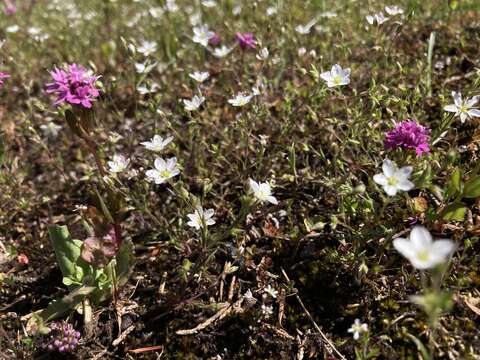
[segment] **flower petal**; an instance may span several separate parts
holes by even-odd
[[[429,247],[432,242],[432,237],[430,233],[425,227],[421,226],[415,226],[412,230],[410,234],[410,240],[412,243],[415,249],[418,250],[424,249]]]

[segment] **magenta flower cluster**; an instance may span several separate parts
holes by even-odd
[[[91,108],[93,102],[99,95],[99,91],[95,85],[96,81],[101,77],[92,75],[83,67],[76,64],[71,64],[62,69],[56,68],[52,71],[50,73],[54,81],[46,85],[46,89],[47,93],[53,93],[57,95],[57,99],[54,104],[57,105],[66,102],[75,105],[80,105],[86,108]]]
[[[384,144],[387,149],[395,149],[399,148],[406,149],[414,149],[417,156],[421,156],[426,153],[430,153],[429,141],[430,129],[427,128],[419,124],[413,120],[405,121],[396,124],[393,130],[386,132],[386,137]]]
[[[55,322],[49,325],[50,331],[49,335],[49,339],[44,345],[45,348],[52,351],[58,351],[63,353],[72,351],[76,349],[79,340],[81,336],[80,332],[76,331],[70,323],[62,322]]]
[[[254,37],[254,36],[251,32],[244,33],[236,32],[236,37],[242,50],[251,49],[256,49],[256,45]]]
[[[10,75],[4,72],[0,72],[0,89],[4,84],[3,78],[4,79],[9,78],[10,76]]]

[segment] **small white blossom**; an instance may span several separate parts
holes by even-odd
[[[195,228],[197,230],[204,227],[204,225],[207,226],[213,225],[216,223],[215,222],[212,218],[214,214],[214,209],[208,209],[204,210],[201,206],[197,206],[194,213],[186,215],[189,219],[188,225]]]
[[[109,171],[113,173],[118,173],[122,172],[128,167],[130,160],[126,159],[123,155],[114,154],[112,161],[108,161],[107,164],[109,168]]]
[[[142,54],[147,57],[156,52],[157,48],[157,44],[155,42],[147,41],[143,41],[137,50]]]
[[[173,13],[173,12],[177,12],[179,10],[179,6],[177,5],[176,0],[167,0],[165,6],[166,10]]]
[[[262,312],[262,314],[265,318],[269,318],[273,313],[273,307],[268,305],[262,304],[261,308]]]
[[[337,16],[337,13],[333,11],[326,11],[320,14],[321,17],[332,18]]]
[[[360,323],[362,322],[358,319],[355,319],[354,323],[352,324],[351,328],[348,329],[348,332],[353,334],[353,338],[356,340],[358,340],[359,339],[361,334],[368,332],[368,325],[365,323]]]
[[[246,105],[251,101],[252,97],[252,95],[248,95],[245,93],[239,93],[233,98],[228,100],[228,104],[229,103],[233,106],[238,107],[242,107]]]
[[[272,16],[278,13],[278,8],[275,6],[271,6],[266,9],[266,15],[268,16]]]
[[[396,163],[388,159],[384,159],[382,166],[383,174],[378,174],[374,175],[373,180],[379,185],[383,186],[385,192],[390,196],[395,196],[399,190],[405,191],[409,191],[415,186],[412,182],[408,180],[412,172],[413,168],[410,166],[399,168],[397,167]]]
[[[300,34],[304,35],[309,34],[312,27],[316,24],[317,20],[315,18],[305,25],[298,25],[295,27],[295,31]]]
[[[46,124],[44,124],[40,125],[40,129],[41,129],[45,136],[54,138],[58,136],[59,132],[62,128],[62,126],[58,125],[51,121]]]
[[[228,47],[224,45],[220,46],[222,47],[216,48],[214,49],[213,54],[214,56],[218,58],[222,58],[228,55],[233,49]]]
[[[232,12],[233,15],[236,16],[240,15],[240,14],[242,10],[242,6],[237,4],[237,5],[233,7]]]
[[[210,75],[208,72],[200,72],[199,71],[189,74],[189,77],[200,83],[201,83],[208,79]]]
[[[164,11],[161,7],[153,7],[148,10],[150,15],[151,16],[156,19],[160,18],[163,15]]]
[[[209,46],[208,45],[209,40],[213,38],[215,35],[215,33],[209,30],[207,25],[201,25],[203,26],[194,27],[193,29],[194,35],[192,39],[195,43],[198,43],[205,47]]]
[[[390,19],[386,16],[381,12],[376,14],[366,16],[366,19],[369,24],[372,25],[376,22],[378,26],[384,23]]]
[[[202,95],[199,96],[195,95],[191,100],[184,99],[183,101],[185,106],[184,107],[186,111],[194,111],[199,109],[199,108],[205,100],[205,97],[201,96]]]
[[[300,47],[297,52],[299,57],[303,57],[307,52],[307,49],[304,47]]]
[[[279,204],[278,203],[277,199],[272,195],[271,187],[269,183],[268,182],[260,183],[257,182],[251,179],[249,179],[249,183],[251,191],[252,191],[255,198],[261,202],[263,202],[267,201],[275,205]]]
[[[348,85],[350,82],[350,77],[351,69],[349,68],[342,69],[341,65],[336,64],[332,66],[331,71],[323,72],[320,76],[325,82],[326,80],[328,88],[339,86]]]
[[[154,184],[161,184],[167,181],[167,180],[176,176],[180,173],[178,166],[176,157],[169,158],[166,162],[163,158],[156,157],[154,164],[154,169],[147,170],[145,174],[146,174],[148,180],[156,183]]]
[[[278,291],[269,284],[268,286],[263,289],[265,293],[270,295],[272,298],[276,298],[278,294]]]
[[[217,6],[217,2],[214,0],[203,0],[202,3],[202,5],[208,8],[212,8]]]
[[[460,92],[453,91],[452,95],[454,99],[454,104],[448,105],[444,107],[444,110],[448,112],[454,112],[456,116],[460,116],[461,123],[464,123],[467,118],[480,117],[480,110],[474,106],[476,105],[480,98],[480,96],[475,96],[469,99],[463,100]]]
[[[171,136],[164,139],[159,135],[154,135],[154,137],[149,141],[140,143],[146,148],[146,149],[155,152],[161,152],[173,139],[173,137]]]
[[[265,48],[262,48],[256,56],[257,59],[263,61],[267,60],[269,56],[269,53],[268,48],[264,47]]]
[[[385,6],[385,11],[388,15],[392,16],[399,15],[404,13],[404,11],[403,9],[399,7],[394,5],[395,6]]]
[[[393,242],[394,248],[410,261],[415,268],[420,269],[428,269],[433,267],[446,261],[448,257],[452,254],[455,249],[455,244],[450,239],[442,239],[433,241],[432,236],[426,228],[422,226],[415,226],[410,233],[409,239],[401,238],[396,238]]]

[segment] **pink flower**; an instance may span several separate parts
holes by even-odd
[[[246,50],[248,48],[252,49],[256,49],[256,45],[255,41],[254,36],[251,32],[245,33],[236,32],[236,37],[242,50]]]
[[[215,46],[220,44],[221,43],[221,39],[219,35],[217,34],[219,33],[214,33],[213,38],[212,36],[209,40],[209,44]]]
[[[427,128],[419,124],[416,121],[412,120],[410,121],[404,121],[395,125],[395,129],[387,132],[384,144],[387,149],[394,149],[398,148],[409,149],[415,149],[417,156],[421,156],[425,153],[430,153],[429,140],[430,129]]]
[[[10,75],[6,73],[2,72],[0,72],[0,89],[4,84],[4,83],[3,79],[10,78]]]
[[[86,108],[91,108],[93,102],[99,95],[99,91],[95,86],[96,81],[100,78],[100,76],[90,75],[86,69],[76,64],[71,64],[62,69],[56,68],[50,72],[54,82],[46,84],[46,93],[55,93],[57,96],[57,100],[53,103],[56,105],[66,102],[75,105],[80,105]]]
[[[17,12],[17,8],[15,4],[15,1],[12,2],[11,0],[4,0],[5,9],[4,10],[5,14],[10,15],[12,15],[16,13]]]

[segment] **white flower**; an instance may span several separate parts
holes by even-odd
[[[183,101],[185,105],[184,107],[186,111],[194,111],[198,109],[200,109],[199,108],[205,100],[205,97],[196,95],[190,100],[184,99]]]
[[[145,72],[147,67],[147,64],[145,63],[135,63],[134,65],[137,73],[141,74]]]
[[[228,104],[229,103],[233,106],[237,107],[241,107],[246,105],[251,101],[252,97],[252,95],[248,95],[245,93],[239,93],[233,98],[228,100]]]
[[[475,96],[469,99],[463,100],[460,92],[453,91],[452,95],[454,99],[454,104],[448,105],[444,107],[444,110],[448,112],[454,112],[456,117],[459,115],[462,123],[464,123],[467,118],[476,117],[480,117],[480,110],[474,107],[477,103],[480,98],[480,96]]]
[[[271,187],[269,183],[267,182],[262,183],[258,183],[255,181],[251,179],[249,179],[249,184],[255,198],[261,202],[263,202],[267,201],[275,205],[279,204],[278,203],[277,199],[273,196],[272,195]]]
[[[455,249],[455,245],[450,239],[444,239],[433,241],[432,236],[426,228],[422,226],[415,226],[410,233],[409,239],[401,238],[396,238],[393,242],[394,248],[410,261],[415,268],[420,269],[428,269],[434,267],[439,264],[444,262],[451,255]]]
[[[337,13],[333,11],[327,11],[320,14],[321,17],[332,18],[337,16]]]
[[[58,125],[53,122],[48,122],[50,123],[40,125],[40,128],[43,132],[45,136],[49,137],[53,137],[53,138],[57,137],[59,132],[62,128],[62,126]]]
[[[202,3],[202,5],[208,8],[216,7],[217,5],[216,1],[214,0],[203,0]]]
[[[140,143],[146,148],[146,149],[155,152],[161,152],[173,139],[173,137],[171,136],[164,139],[160,136],[158,135],[154,135],[154,137],[149,141]]]
[[[148,10],[150,15],[154,18],[157,19],[161,17],[163,15],[164,11],[161,7],[153,7]]]
[[[378,26],[384,23],[390,19],[386,16],[381,12],[376,14],[366,16],[366,19],[369,24],[372,25],[376,22]]]
[[[295,31],[300,34],[304,35],[309,34],[311,29],[315,24],[317,21],[318,20],[314,19],[305,25],[299,25],[295,27]]]
[[[262,304],[261,306],[262,314],[265,318],[269,318],[273,313],[273,307],[268,305]]]
[[[199,71],[189,74],[189,77],[200,83],[201,83],[208,79],[210,75],[208,72],[200,72]]]
[[[198,43],[205,47],[207,47],[209,40],[213,38],[215,35],[215,33],[209,30],[207,25],[201,25],[203,26],[194,27],[193,29],[194,35],[192,39],[195,43]]]
[[[6,28],[5,29],[6,32],[11,33],[15,33],[19,31],[20,27],[17,25],[12,25]]]
[[[298,52],[298,56],[301,57],[302,57],[306,54],[307,50],[305,47],[300,47],[297,52]]]
[[[157,48],[157,44],[155,42],[147,41],[143,41],[138,49],[138,51],[142,54],[147,57],[156,52]]]
[[[214,56],[218,58],[222,58],[228,55],[233,49],[228,47],[224,45],[223,45],[219,48],[215,48],[213,54]]]
[[[388,15],[393,16],[401,14],[405,13],[403,12],[405,11],[401,8],[397,6],[385,6],[385,10]]]
[[[269,53],[268,48],[264,47],[265,48],[262,48],[256,56],[257,59],[260,60],[264,61],[268,59],[269,55]]]
[[[341,65],[336,64],[332,66],[331,71],[324,72],[319,76],[326,81],[329,88],[339,86],[348,85],[350,82],[350,76],[351,70],[348,68],[342,69]]]
[[[198,230],[206,225],[207,226],[213,225],[216,223],[215,222],[212,218],[214,214],[214,209],[210,209],[204,210],[201,206],[197,206],[195,212],[187,215],[190,221],[187,224],[192,227],[193,227],[197,230]]]
[[[385,159],[382,165],[383,174],[377,174],[373,176],[373,180],[379,185],[383,186],[385,192],[390,196],[395,196],[399,190],[406,191],[411,190],[415,185],[410,181],[408,179],[413,169],[410,165],[399,169],[395,162]]]
[[[178,166],[176,157],[172,157],[166,161],[162,158],[156,157],[154,164],[154,169],[147,170],[145,174],[146,174],[148,180],[156,183],[154,184],[161,184],[167,181],[167,180],[176,176],[180,173]]]
[[[269,284],[268,286],[263,289],[265,293],[269,294],[272,298],[276,298],[278,294],[278,291]]]
[[[266,14],[267,16],[271,16],[277,14],[278,12],[278,8],[275,6],[271,6],[266,9]]]
[[[176,0],[167,0],[166,3],[165,7],[167,11],[171,12],[175,12],[179,10],[179,6],[177,5]]]
[[[123,155],[114,154],[112,161],[108,161],[107,164],[109,168],[109,171],[113,173],[118,173],[122,172],[128,167],[130,160],[126,159]]]
[[[233,15],[236,16],[240,15],[240,14],[242,10],[242,6],[241,5],[237,5],[233,7],[232,12]]]
[[[360,323],[362,322],[358,319],[355,319],[354,323],[352,325],[348,330],[349,333],[353,333],[353,337],[356,341],[357,340],[359,339],[361,334],[368,332],[368,325],[365,323]]]

